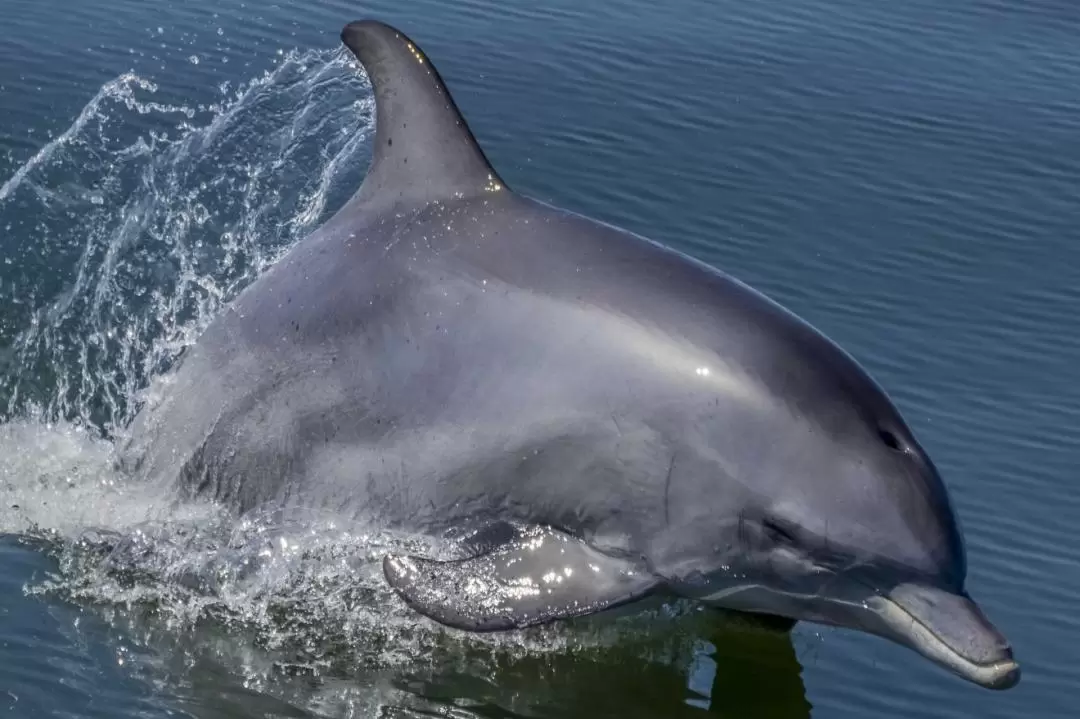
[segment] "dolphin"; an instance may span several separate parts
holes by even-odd
[[[977,685],[1003,690],[1018,683],[1020,671],[1009,644],[965,591],[966,557],[962,535],[943,479],[890,398],[854,359],[806,321],[722,271],[651,240],[514,192],[492,167],[428,56],[404,33],[378,21],[348,23],[340,37],[365,70],[376,99],[376,124],[372,162],[358,191],[340,210],[249,285],[212,321],[134,418],[126,441],[124,466],[148,481],[162,481],[184,498],[209,498],[240,514],[268,508],[314,507],[354,521],[458,541],[461,551],[450,558],[388,552],[383,563],[384,578],[408,606],[438,623],[470,631],[508,630],[610,610],[658,594],[688,598],[715,607],[856,629],[895,641]]]

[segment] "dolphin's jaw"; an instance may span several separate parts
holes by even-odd
[[[880,636],[907,647],[962,678],[985,688],[1003,690],[1015,686],[1020,680],[1020,668],[1003,636],[988,622],[974,603],[966,597],[929,586],[900,584],[887,593],[881,593],[858,580],[847,583],[830,583],[830,594],[778,590],[763,583],[741,583],[718,587],[707,593],[699,592],[695,598],[714,607],[743,611],[772,613],[798,621],[807,621],[823,625],[851,628]],[[942,625],[937,632],[931,627],[935,618]],[[981,656],[964,656],[963,644],[968,654]]]
[[[1019,682],[1021,674],[1018,662],[1013,658],[1011,650],[1006,646],[999,648],[1000,656],[986,661],[977,661],[965,656],[935,632],[920,618],[889,596],[876,596],[867,600],[867,606],[885,626],[886,631],[880,633],[911,648],[931,660],[965,679],[985,688],[1000,690],[1009,689]]]

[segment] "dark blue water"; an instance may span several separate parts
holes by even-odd
[[[319,2],[290,3],[4,0],[0,79],[0,533],[0,711],[14,717],[575,716],[963,717],[1074,716],[1080,654],[1080,495],[1075,488],[1080,410],[1080,10],[1071,2],[820,0],[547,2]],[[425,630],[406,611],[375,605],[339,550],[371,541],[314,529],[271,540],[277,554],[250,577],[217,572],[225,535],[237,552],[256,552],[259,527],[220,527],[204,516],[182,531],[147,499],[115,491],[108,438],[130,413],[134,394],[162,371],[222,304],[344,201],[364,176],[371,132],[370,89],[337,44],[341,25],[368,15],[392,22],[416,39],[436,63],[492,161],[511,187],[626,227],[693,253],[771,294],[841,342],[885,385],[946,477],[968,540],[971,591],[1012,641],[1025,673],[1020,686],[1002,695],[965,684],[898,646],[853,633],[800,624],[791,637],[690,610],[652,609],[608,625],[587,622],[515,638],[464,640]],[[157,578],[110,574],[74,541],[86,525],[131,530],[152,515],[162,521],[138,536]]]

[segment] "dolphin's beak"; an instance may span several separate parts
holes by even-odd
[[[867,601],[867,606],[881,624],[876,631],[915,650],[926,657],[974,683],[990,689],[1007,689],[1017,684],[1020,678],[1020,670],[1007,640],[988,620],[977,605],[968,597],[921,584],[899,584],[886,594],[874,596]]]

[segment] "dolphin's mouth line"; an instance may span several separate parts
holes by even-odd
[[[864,601],[854,601],[838,597],[829,597],[830,602],[873,612],[880,619],[896,638],[901,636],[911,648],[960,676],[981,686],[992,689],[1008,689],[1016,684],[1020,677],[1019,664],[1012,657],[986,662],[978,662],[963,655],[945,641],[924,622],[897,602],[865,582],[855,579],[873,593]],[[700,598],[706,602],[715,602],[754,588],[766,589],[765,585],[755,584],[725,588]],[[790,597],[807,601],[817,598],[820,594],[786,593]],[[842,625],[823,617],[812,621],[840,626]]]
[[[988,688],[1005,689],[1015,685],[1019,679],[1019,664],[1011,658],[981,663],[964,656],[942,639],[926,624],[896,601],[877,593],[867,604],[868,608],[873,608],[889,627],[911,641],[921,652],[969,680]]]
[[[914,649],[968,680],[987,688],[1006,689],[1015,685],[1019,680],[1019,665],[1013,658],[1009,658],[986,662],[979,662],[964,656],[938,635],[931,627],[902,605],[873,586],[855,576],[854,580],[874,593],[865,603],[866,608],[876,612],[889,629],[908,640]]]

